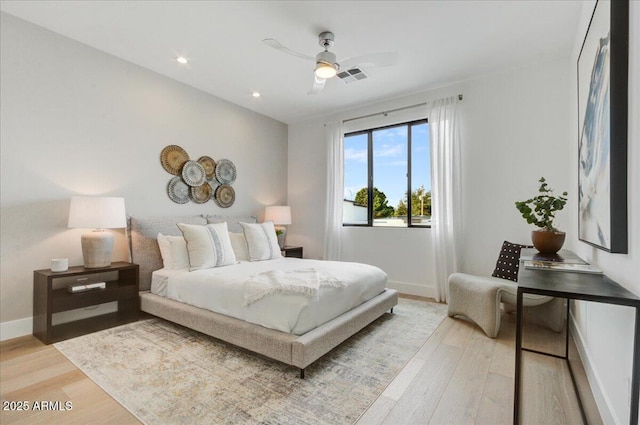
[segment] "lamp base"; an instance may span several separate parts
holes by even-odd
[[[84,268],[96,268],[109,267],[111,264],[114,242],[114,235],[103,230],[96,230],[91,232],[85,233],[81,236],[81,240],[84,263]]]

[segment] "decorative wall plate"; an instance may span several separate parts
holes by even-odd
[[[200,163],[203,167],[205,171],[207,180],[213,180],[215,177],[215,171],[216,163],[213,159],[208,156],[202,156],[198,159],[198,163]]]
[[[177,176],[171,179],[168,184],[167,190],[169,198],[176,203],[181,204],[186,204],[189,200],[189,186],[183,181],[181,177]]]
[[[227,208],[234,204],[235,198],[235,192],[232,186],[226,184],[222,184],[216,189],[216,193],[215,200],[218,205],[223,208]]]
[[[225,159],[220,159],[215,167],[215,171],[216,179],[222,184],[233,184],[236,178],[236,168],[234,164],[229,160]]]
[[[190,192],[191,198],[194,202],[200,204],[205,203],[211,199],[212,188],[208,182],[206,182],[200,186],[192,187],[190,188]]]
[[[204,168],[199,162],[195,161],[187,161],[184,165],[182,169],[182,177],[185,183],[193,187],[197,186],[201,186],[206,180],[206,173]]]
[[[220,184],[217,180],[211,180],[213,181],[208,181],[207,184],[209,184],[212,190],[211,191],[211,200],[215,201],[216,197],[216,191]]]
[[[160,158],[162,166],[165,170],[171,174],[180,176],[183,165],[190,159],[189,156],[185,150],[179,146],[175,145],[169,145],[164,148],[161,152]]]

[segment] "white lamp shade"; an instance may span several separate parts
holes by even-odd
[[[291,211],[289,206],[268,206],[265,210],[265,221],[272,221],[276,225],[289,225],[292,223],[291,218]]]
[[[68,228],[90,228],[95,229],[126,228],[126,218],[124,198],[116,197],[71,197],[68,224]]]

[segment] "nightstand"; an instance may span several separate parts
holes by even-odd
[[[283,252],[285,257],[303,258],[303,247],[295,246],[289,246],[285,245],[281,252]]]
[[[53,272],[49,269],[34,271],[33,312],[33,335],[46,344],[50,344],[70,338],[120,325],[138,320],[139,310],[139,265],[123,262],[115,262],[108,267],[100,268],[70,267],[66,272]],[[53,325],[52,320],[53,314],[115,301],[119,304],[117,312],[105,314],[61,324]],[[103,273],[117,278],[106,281],[106,288],[77,293],[69,293],[64,282],[72,282],[76,279]]]

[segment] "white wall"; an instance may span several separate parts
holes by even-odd
[[[604,420],[606,424],[629,424],[629,389],[631,374],[634,322],[633,309],[594,303],[580,302],[575,315],[577,330],[584,346],[583,359]],[[632,1],[630,7],[628,129],[628,227],[629,245],[628,254],[610,254],[579,241],[577,237],[578,223],[578,209],[575,203],[571,206],[571,229],[569,241],[578,255],[602,269],[608,276],[636,294],[640,294],[640,125],[638,118],[640,114],[640,3]],[[584,3],[582,16],[574,44],[570,67],[571,82],[570,125],[570,151],[567,160],[571,170],[571,188],[577,188],[578,130],[578,116],[576,96],[577,85],[575,68],[580,50],[595,2],[589,1]]]
[[[295,217],[288,234],[289,242],[304,244],[306,256],[321,258],[323,250],[324,213],[326,182],[326,149],[324,141],[324,123],[415,104],[448,95],[464,94],[464,99],[460,105],[462,117],[463,204],[461,214],[463,221],[462,269],[467,272],[486,275],[492,272],[502,241],[529,242],[531,228],[520,216],[514,205],[515,200],[524,200],[536,192],[540,176],[545,176],[555,189],[569,191],[570,203],[575,201],[575,191],[568,188],[572,169],[567,165],[569,130],[568,126],[569,82],[568,57],[459,83],[451,86],[390,100],[364,108],[342,112],[289,125],[289,202]],[[405,292],[429,296],[435,296],[434,256],[429,229],[383,228],[364,228],[344,227],[343,232],[343,259],[374,264],[387,271],[391,285]],[[568,212],[558,214],[557,226],[567,229],[569,221]]]
[[[569,78],[566,58],[533,66],[528,68],[491,76],[466,83],[463,90],[465,95],[462,112],[463,231],[462,264],[463,270],[470,273],[487,275],[492,272],[503,240],[520,243],[529,243],[532,226],[527,224],[515,207],[514,202],[528,199],[537,193],[539,177],[544,176],[556,192],[568,191],[570,205],[576,201],[576,191],[569,187],[569,176],[573,170],[567,164],[569,131],[567,127],[568,115]],[[555,224],[559,229],[568,229],[569,211],[558,212]]]
[[[1,319],[4,339],[8,323],[16,323],[31,332],[28,321],[32,313],[32,270],[49,268],[51,258],[68,257],[73,265],[81,264],[80,229],[67,229],[68,204],[71,195],[107,195],[124,197],[128,214],[142,216],[164,216],[178,214],[262,214],[263,205],[285,203],[287,182],[287,125],[237,106],[87,46],[3,13],[1,17],[1,172]],[[162,167],[159,159],[162,148],[171,144],[181,145],[194,160],[205,154],[215,159],[228,158],[234,162],[238,172],[235,205],[223,210],[213,203],[180,205],[172,202],[166,194],[166,186],[171,177]],[[124,231],[117,231],[116,260],[128,259]]]

